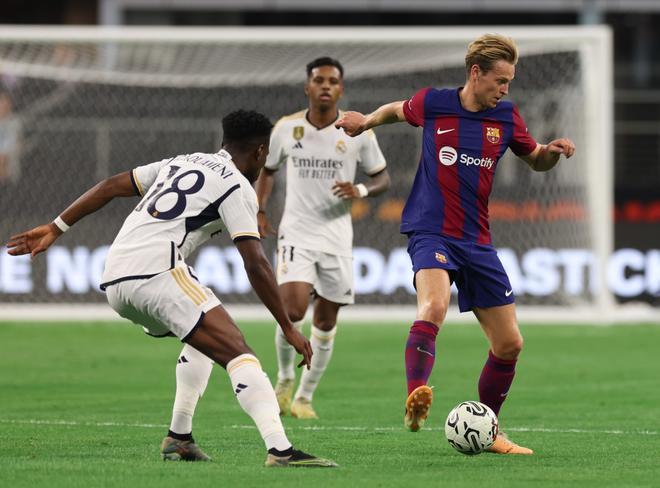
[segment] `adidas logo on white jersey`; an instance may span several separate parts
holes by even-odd
[[[301,141],[298,141],[297,143],[293,145],[292,149],[303,149],[303,147]]]

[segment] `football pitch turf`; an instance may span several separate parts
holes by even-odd
[[[216,366],[206,393],[197,410],[194,427],[195,439],[213,459],[212,463],[165,463],[159,458],[159,445],[168,427],[174,388],[174,368],[181,344],[175,339],[153,339],[143,335],[138,327],[117,323],[31,324],[0,322],[0,432],[0,487],[126,487],[285,486],[289,487],[364,486],[450,487],[463,486],[660,486],[660,327],[649,325],[606,327],[572,326],[522,326],[526,341],[514,385],[500,415],[501,426],[513,440],[536,451],[535,456],[460,455],[445,442],[443,424],[448,411],[461,400],[476,399],[476,384],[488,347],[477,325],[446,325],[439,335],[436,366],[430,384],[435,386],[435,399],[426,428],[416,434],[405,431],[402,422],[405,393],[403,350],[408,328],[405,324],[364,325],[340,323],[333,359],[313,401],[321,420],[309,421],[284,418],[287,433],[297,448],[338,461],[340,469],[264,469],[265,449],[256,429],[237,404],[224,370]],[[272,380],[276,376],[272,324],[243,323],[243,331]]]

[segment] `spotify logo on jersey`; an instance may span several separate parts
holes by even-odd
[[[450,166],[454,164],[457,160],[457,154],[456,150],[452,147],[449,146],[445,146],[440,149],[439,154],[439,159],[442,164],[446,166]]]

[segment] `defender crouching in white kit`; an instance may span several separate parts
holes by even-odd
[[[268,449],[266,466],[311,466],[334,467],[335,463],[294,449],[287,438],[280,420],[278,404],[272,387],[253,352],[245,342],[243,335],[210,289],[200,284],[184,260],[194,249],[224,228],[229,232],[243,259],[248,276],[255,291],[274,316],[290,344],[304,356],[303,362],[309,367],[312,354],[310,343],[295,329],[288,318],[276,285],[274,274],[261,246],[257,225],[257,198],[250,183],[255,181],[266,160],[271,124],[266,117],[256,112],[236,111],[223,119],[223,149],[218,153],[184,155],[139,167],[104,180],[81,196],[51,223],[11,237],[7,245],[10,255],[30,254],[34,256],[46,250],[65,231],[83,217],[101,208],[115,197],[142,195],[142,200],[126,220],[109,251],[102,286],[112,307],[121,315],[142,326],[148,334],[155,336],[174,335],[186,343],[183,353],[206,359],[198,362],[210,370],[213,361],[227,369],[235,394],[242,408],[254,421]],[[163,459],[200,461],[209,459],[194,442],[191,431],[184,432],[170,431],[162,446]],[[203,391],[206,385],[196,385],[197,378],[209,378],[196,372],[179,375],[177,367],[177,381],[187,393]]]

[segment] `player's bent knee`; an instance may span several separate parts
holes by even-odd
[[[287,311],[288,316],[290,321],[295,322],[297,322],[303,320],[305,316],[306,310],[301,307],[290,307]]]
[[[523,348],[523,340],[522,336],[519,336],[510,340],[503,341],[497,344],[493,345],[493,352],[496,357],[507,360],[517,359]]]
[[[247,344],[240,330],[225,310],[220,307],[215,307],[207,312],[199,325],[185,341],[193,347],[201,352],[224,368],[230,360],[242,354],[254,354]]]
[[[314,326],[319,329],[325,331],[330,331],[334,329],[336,325],[336,320],[318,319],[317,318],[314,322]]]
[[[438,325],[443,323],[447,314],[448,304],[445,300],[429,300],[420,305],[418,311],[418,318]]]

